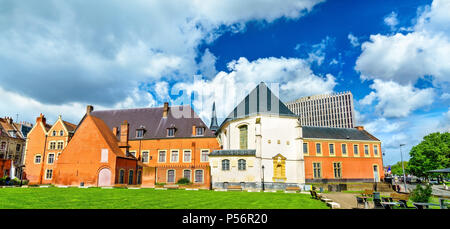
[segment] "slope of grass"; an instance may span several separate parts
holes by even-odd
[[[77,188],[59,188],[52,187],[48,188],[0,188],[0,209],[9,209],[329,209],[323,202],[311,199],[309,195],[303,194],[281,193],[227,192],[218,192],[206,190],[193,191],[179,190],[127,189],[112,189],[90,188],[85,189]]]

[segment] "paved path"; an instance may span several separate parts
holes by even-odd
[[[336,202],[340,204],[342,210],[343,209],[350,209],[357,208],[356,196],[360,195],[362,194],[356,193],[348,193],[336,192],[332,192],[334,193],[330,193],[322,194],[326,197],[333,200],[333,202]],[[382,192],[381,195],[385,196],[389,196],[391,194],[386,192]],[[373,208],[373,203],[369,201],[369,208]],[[358,208],[363,208],[360,204]]]

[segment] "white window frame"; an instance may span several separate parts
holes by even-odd
[[[189,171],[189,178],[188,178],[191,183],[192,181],[192,170],[190,169],[184,169],[183,172],[183,178],[187,178],[185,176],[185,171]]]
[[[179,162],[179,155],[180,157],[179,152],[179,150],[177,149],[171,149],[170,152],[170,161],[171,163],[175,163]],[[175,162],[173,159],[173,153],[176,152],[177,154],[177,159]]]
[[[354,157],[360,157],[359,146],[359,144],[353,144],[353,153]],[[355,146],[357,146],[357,153],[355,153]]]
[[[210,150],[208,149],[200,149],[200,162],[209,162],[209,158]],[[203,153],[204,151],[208,153],[207,154],[206,156],[208,160],[203,160]]]
[[[183,162],[187,162],[188,163],[192,162],[192,150],[190,149],[184,149],[183,152]],[[189,161],[185,160],[185,155],[186,151],[187,153],[188,151],[190,156],[189,157]]]
[[[142,150],[141,153],[141,159],[142,163],[148,163],[149,163],[150,157],[150,151],[148,150]],[[145,162],[144,161],[144,153],[147,153],[147,158],[146,156],[147,161]]]
[[[342,143],[341,146],[341,154],[343,157],[347,157],[348,155],[348,144],[344,143]],[[346,148],[345,153],[344,155],[343,147],[345,144],[345,150]]]
[[[52,180],[53,176],[53,169],[46,169],[45,178],[45,180]],[[51,171],[50,174],[50,179],[48,176],[48,172]]]
[[[329,156],[335,157],[336,155],[335,143],[328,143],[329,147]],[[331,154],[331,146],[330,148],[331,144],[333,149],[333,154]]]
[[[166,183],[176,183],[177,179],[176,181],[176,170],[174,169],[168,169],[166,173]],[[174,181],[173,182],[169,182],[169,171],[173,171],[174,177],[173,175],[174,179],[173,179]]]
[[[55,160],[55,153],[49,153],[47,156],[47,164],[54,164]],[[50,155],[53,155],[53,159],[51,163],[49,162],[50,158]]]
[[[316,151],[315,152],[316,156],[322,156],[323,154],[323,147],[321,142],[316,142],[315,145]],[[321,145],[320,146],[320,153],[317,153],[317,144]]]
[[[158,163],[166,163],[167,159],[167,150],[158,150]],[[162,158],[160,154],[162,153],[160,152],[164,152],[164,159],[162,162],[161,159]]]
[[[304,155],[308,156],[309,154],[309,143],[307,142],[303,142],[303,149],[304,151],[304,146],[306,143],[307,152],[303,152],[304,154]]]
[[[40,154],[36,154],[34,158],[34,164],[41,164],[42,160],[42,155]],[[38,155],[39,157],[39,161],[40,162],[36,163],[36,159]]]
[[[194,175],[194,183],[204,183],[204,170],[202,169],[196,169],[194,172],[193,177]],[[201,182],[197,181],[196,180],[196,175],[197,171],[202,171],[202,178]]]

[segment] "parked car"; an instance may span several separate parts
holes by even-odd
[[[437,178],[432,178],[429,180],[429,184],[435,185],[436,184],[437,186],[438,182]]]

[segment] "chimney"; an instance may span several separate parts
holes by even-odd
[[[5,117],[7,121],[7,123],[12,124],[13,123],[13,119],[10,117]]]
[[[192,135],[195,136],[196,134],[196,127],[197,126],[193,125],[192,130]]]
[[[357,130],[361,130],[360,131],[364,130],[364,127],[362,126],[357,126],[355,127]]]
[[[123,145],[123,143],[127,144],[128,142],[129,129],[129,125],[126,119],[121,125],[120,130],[120,143],[122,143]]]
[[[87,105],[86,110],[86,114],[88,115],[92,114],[91,113],[94,109],[95,108],[91,105]]]
[[[117,127],[113,127],[113,130],[112,131],[114,136],[117,136],[118,128]]]
[[[45,127],[46,123],[46,119],[45,116],[41,113],[40,112],[40,116],[36,118],[36,123],[41,122],[42,122]]]
[[[166,118],[168,113],[169,105],[168,107],[168,102],[165,102],[164,104],[163,113],[163,117]]]

